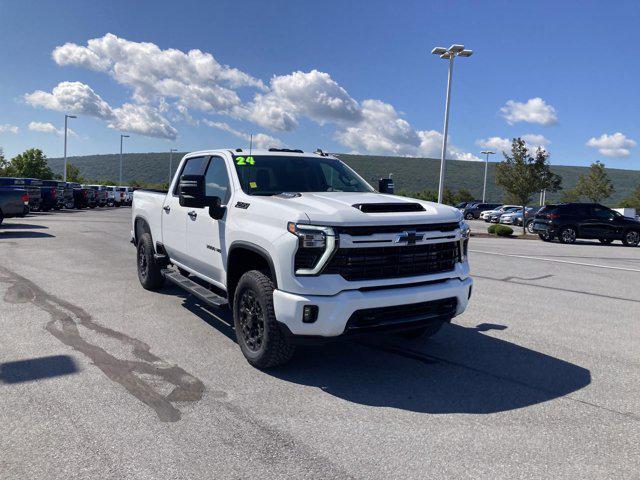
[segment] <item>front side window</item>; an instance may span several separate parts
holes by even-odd
[[[328,158],[312,158],[306,157],[258,155],[260,156],[233,156],[233,162],[242,188],[245,193],[252,195],[274,195],[285,192],[374,192],[373,188],[341,161]]]
[[[613,214],[612,211],[607,208],[599,206],[595,206],[592,210],[592,213],[595,218],[600,219],[607,220],[613,218]]]
[[[223,159],[219,157],[212,157],[205,176],[205,193],[207,197],[219,197],[223,205],[227,203],[230,195],[229,180],[226,168]]]

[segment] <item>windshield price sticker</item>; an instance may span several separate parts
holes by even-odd
[[[252,155],[247,157],[236,157],[236,163],[238,166],[253,165],[255,164],[255,161]]]

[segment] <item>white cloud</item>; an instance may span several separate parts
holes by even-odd
[[[494,151],[498,153],[505,152],[510,152],[511,148],[511,141],[507,138],[503,138],[495,136],[484,139],[480,139],[476,140],[476,145],[484,149],[489,149]]]
[[[530,145],[536,147],[545,147],[551,143],[547,138],[540,134],[524,134],[521,138]]]
[[[18,134],[19,132],[19,127],[9,124],[0,124],[0,133],[7,133]]]
[[[588,140],[586,145],[593,148],[597,148],[600,154],[609,157],[625,157],[630,155],[630,148],[636,147],[637,143],[633,140],[628,138],[623,134],[618,132],[611,135],[603,134],[599,137],[594,137]]]
[[[315,70],[308,72],[295,71],[291,74],[272,78],[269,92],[264,94],[257,94],[252,102],[247,106],[245,112],[239,111],[240,116],[276,130],[292,130],[298,126],[298,116],[304,116],[322,125],[329,122],[351,122],[358,121],[361,117],[361,113],[358,103],[326,73]]]
[[[31,106],[93,117],[106,120],[114,119],[114,112],[107,102],[105,101],[86,84],[79,82],[61,82],[53,89],[51,93],[38,90],[24,96],[25,101]]]
[[[152,107],[144,105],[136,105],[127,103],[114,110],[115,120],[109,123],[109,127],[114,129],[146,136],[169,139],[175,139],[177,135],[177,131],[158,110]]]
[[[80,82],[61,82],[50,93],[39,90],[24,96],[26,102],[32,106],[106,120],[110,129],[111,128],[152,137],[175,139],[177,134],[176,130],[160,112],[157,108],[146,105],[137,105],[126,103],[120,107],[114,109],[87,85]]]
[[[252,139],[254,148],[259,149],[266,149],[271,147],[276,148],[282,147],[283,145],[282,141],[276,138],[263,133],[253,134],[253,139]],[[210,127],[225,131],[247,142],[247,145],[251,140],[251,135],[233,128],[225,122],[215,122],[204,118],[203,123]]]
[[[185,52],[175,49],[163,50],[153,43],[145,42],[133,42],[109,33],[102,37],[89,40],[85,46],[70,43],[57,47],[51,55],[56,63],[63,66],[71,65],[109,73],[116,81],[133,89],[133,99],[138,103],[146,103],[158,100],[163,97],[174,98],[181,104],[190,108],[206,111],[225,111],[240,103],[240,99],[233,89],[246,86],[265,90],[263,82],[237,69],[221,64],[210,54],[196,49]]]
[[[501,108],[501,112],[509,124],[513,124],[519,122],[523,122],[534,123],[542,125],[554,125],[557,121],[557,116],[554,107],[548,104],[540,97],[530,99],[525,103],[516,102],[512,100],[507,101],[505,106]]]
[[[39,122],[33,121],[29,123],[28,128],[30,131],[34,131],[44,133],[54,134],[58,136],[64,136],[64,128],[57,129],[53,124],[46,122]],[[72,129],[68,128],[67,133],[68,136],[77,136],[75,132]]]

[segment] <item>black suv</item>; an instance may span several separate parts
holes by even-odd
[[[478,202],[467,205],[464,209],[463,214],[464,218],[468,220],[474,219],[478,219],[482,211],[488,210],[492,210],[501,206],[501,203],[476,203]]]
[[[563,203],[555,205],[548,205],[542,208],[535,216],[533,227],[533,231],[538,234],[543,241],[550,241],[556,238],[563,243],[574,243],[578,238],[585,239],[597,239],[602,243],[607,245],[616,240],[621,240],[625,246],[638,246],[640,242],[640,222],[624,216],[619,213],[599,204],[575,203]]]

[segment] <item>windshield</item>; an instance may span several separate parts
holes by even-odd
[[[334,159],[284,156],[268,156],[234,156],[233,160],[240,183],[244,192],[251,195],[273,195],[285,192],[373,192],[373,188],[342,162]]]

